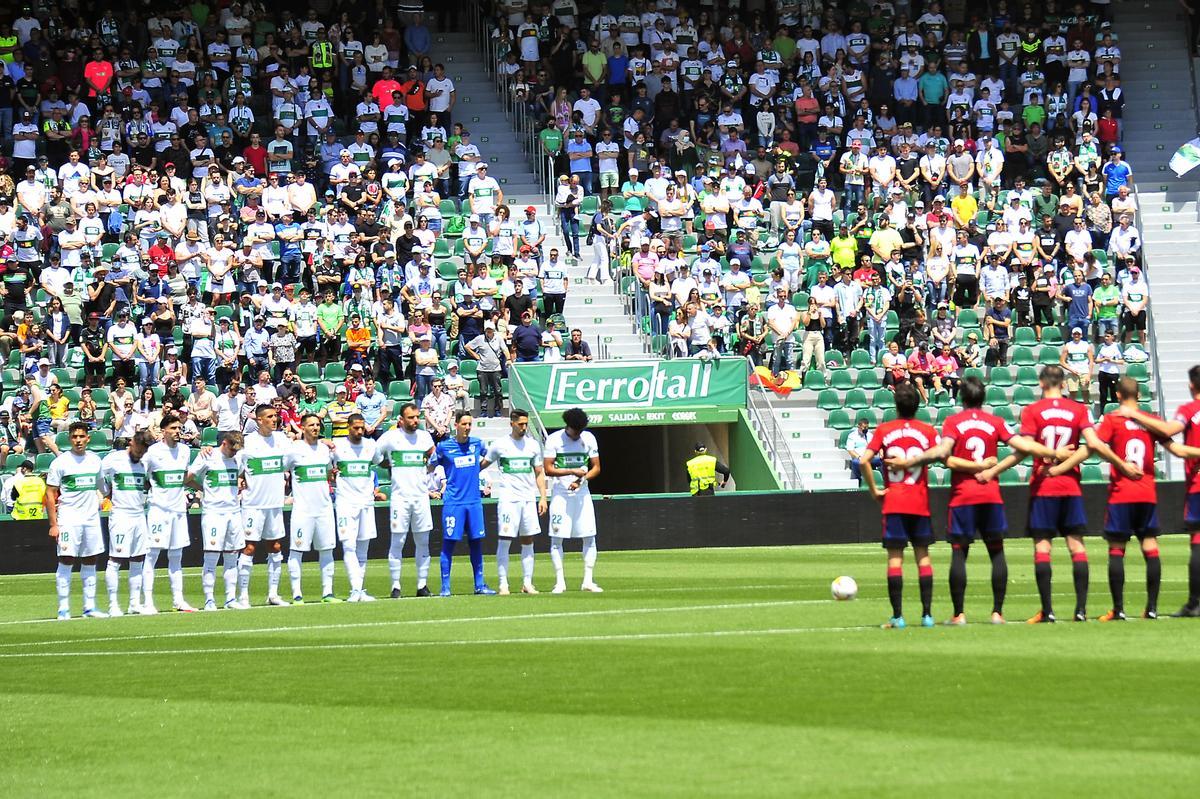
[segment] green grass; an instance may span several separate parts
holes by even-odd
[[[879,630],[888,613],[883,583],[883,553],[874,545],[601,553],[596,577],[607,593],[387,601],[61,623],[22,623],[54,612],[52,575],[0,577],[0,795],[7,797],[90,796],[396,797],[602,797],[923,796],[1192,796],[1199,771],[1200,693],[1195,690],[1200,624],[1182,620],[1103,624]],[[1028,542],[1010,542],[1009,619],[1022,620],[1036,610]],[[1186,541],[1164,540],[1164,612],[1177,608],[1185,592]],[[967,616],[983,623],[990,608],[987,557],[981,550],[972,554]],[[1108,607],[1103,548],[1093,544],[1091,613]],[[848,604],[829,600],[828,583],[843,572],[860,580],[860,598]],[[948,616],[945,545],[937,548],[935,613]],[[1140,557],[1129,557],[1127,607],[1138,611],[1143,599]],[[1061,546],[1055,561],[1060,608],[1069,611],[1070,571]],[[387,564],[372,561],[367,587],[384,595]],[[916,584],[907,567],[909,620],[915,621]],[[549,588],[549,560],[539,552],[538,583]],[[579,554],[570,553],[569,586],[579,585]],[[189,599],[198,602],[199,577],[188,571]],[[464,557],[455,570],[466,580]]]

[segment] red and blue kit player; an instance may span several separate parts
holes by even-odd
[[[978,536],[987,548],[992,567],[991,579],[993,596],[992,624],[1004,624],[1003,611],[1008,575],[1004,546],[1008,525],[997,479],[992,479],[982,483],[975,479],[976,474],[997,464],[999,444],[1008,443],[1014,450],[1030,455],[1053,456],[1054,452],[1022,436],[1015,435],[1004,419],[982,410],[986,394],[984,383],[974,376],[963,379],[959,390],[964,410],[944,421],[940,443],[917,458],[885,461],[890,468],[910,468],[943,459],[952,471],[951,496],[949,503],[948,536],[952,549],[949,582],[954,615],[946,624],[961,625],[966,623],[964,606],[967,578],[966,563],[970,546]]]
[[[1164,439],[1183,433],[1183,445],[1173,442],[1168,447],[1169,451],[1185,459],[1187,490],[1184,513],[1184,522],[1191,535],[1191,547],[1188,571],[1189,596],[1184,606],[1172,616],[1177,617],[1200,617],[1200,365],[1189,368],[1188,375],[1192,401],[1180,406],[1171,420],[1164,420],[1138,410],[1135,404],[1129,408],[1123,402],[1116,412],[1143,425],[1153,434]]]
[[[468,411],[458,411],[455,416],[455,435],[437,444],[428,466],[429,472],[441,465],[445,471],[446,481],[442,512],[443,528],[443,542],[440,560],[442,582],[440,596],[449,596],[452,559],[457,542],[467,536],[476,594],[493,596],[496,592],[484,583],[482,542],[485,535],[483,508],[479,485],[480,463],[486,454],[486,447],[480,439],[470,436],[474,419]]]
[[[1089,578],[1088,560],[1083,538],[1087,530],[1087,518],[1083,502],[1079,464],[1090,453],[1097,454],[1133,478],[1140,477],[1141,472],[1115,455],[1097,436],[1086,406],[1063,395],[1064,371],[1060,365],[1044,366],[1039,378],[1044,398],[1024,408],[1021,418],[1020,434],[1055,452],[1058,462],[1074,461],[1060,474],[1052,470],[1056,459],[1040,458],[1034,462],[1030,477],[1031,492],[1027,531],[1035,543],[1035,574],[1041,605],[1040,610],[1028,623],[1051,623],[1055,621],[1052,605],[1052,540],[1057,535],[1065,536],[1072,561],[1076,603],[1074,617],[1076,621],[1085,621]],[[1000,472],[1020,462],[1024,455],[1018,452],[1007,457],[997,465],[976,475],[976,479],[982,482],[994,479]],[[1081,452],[1074,449],[1082,438],[1088,449]]]
[[[937,431],[930,425],[915,419],[920,400],[917,391],[909,382],[896,387],[894,399],[899,418],[882,424],[876,430],[861,458],[862,474],[872,495],[882,502],[883,546],[887,551],[887,583],[893,616],[884,627],[899,629],[906,627],[902,612],[903,580],[903,556],[906,546],[911,542],[918,569],[923,627],[934,626],[931,608],[932,604],[933,574],[929,551],[933,536],[930,519],[927,467],[923,465],[902,469],[889,468],[885,472],[885,488],[877,487],[871,463],[877,453],[887,459],[917,458],[937,443]]]

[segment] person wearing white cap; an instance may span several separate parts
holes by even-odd
[[[342,191],[350,182],[352,176],[361,174],[359,167],[353,160],[353,153],[348,148],[344,148],[339,151],[339,160],[331,167],[329,175],[329,185],[335,191],[335,195],[340,198]]]
[[[334,112],[331,105],[323,91],[314,91],[304,106],[303,116],[307,122],[307,133],[309,140],[309,151],[315,150],[317,146],[325,136],[333,131]]]
[[[565,176],[560,176],[555,198],[555,205],[559,215],[560,227],[571,257],[580,259],[579,238],[579,223],[578,212],[584,196],[584,191],[581,185],[578,173],[569,177]]]
[[[488,246],[490,242],[487,228],[481,225],[480,215],[472,213],[468,218],[467,227],[463,230],[462,238],[466,262],[472,266],[486,262]]]

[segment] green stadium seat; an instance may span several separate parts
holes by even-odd
[[[844,369],[833,371],[831,377],[831,387],[838,390],[847,391],[855,387],[856,383],[857,373],[855,370]]]
[[[977,367],[969,367],[962,370],[961,376],[964,380],[969,377],[974,377],[984,382],[987,382],[985,371]]]
[[[335,388],[333,383],[325,382],[319,382],[315,384],[316,394],[319,399],[324,402],[330,402],[334,399],[335,393]]]
[[[323,376],[325,381],[338,382],[343,382],[346,378],[346,371],[344,365],[340,363],[330,363],[325,366]]]
[[[1055,326],[1048,326],[1043,328],[1042,335],[1042,343],[1046,345],[1062,345],[1064,342],[1062,330]]]
[[[1022,385],[1017,387],[1013,390],[1012,399],[1012,404],[1024,407],[1035,402],[1037,398],[1034,387]]]
[[[893,421],[898,418],[898,411],[893,407],[882,410],[882,422],[886,422]]]
[[[476,377],[477,372],[478,362],[473,359],[465,358],[460,361],[460,375],[465,380],[470,380]]]
[[[35,470],[40,473],[44,473],[47,472],[51,464],[56,456],[52,453],[49,452],[38,454],[35,459]]]
[[[388,398],[394,401],[401,401],[406,402],[412,400],[412,388],[410,380],[393,380],[388,386]]]
[[[838,392],[831,389],[825,389],[820,392],[817,399],[817,406],[823,410],[832,411],[843,407],[842,397]]]
[[[201,433],[201,446],[216,446],[217,444],[218,430],[214,427],[210,426],[203,429]]]
[[[978,313],[973,309],[968,308],[959,310],[957,316],[957,325],[964,328],[978,328],[980,324]]]
[[[1082,467],[1081,474],[1083,483],[1105,483],[1107,480],[1100,466],[1086,464]]]
[[[1017,327],[1013,337],[1013,345],[1028,347],[1035,346],[1038,342],[1034,330],[1029,327]]]
[[[850,366],[855,369],[870,369],[874,366],[872,365],[869,352],[862,349],[856,349],[851,352],[850,362]]]
[[[1126,376],[1138,381],[1139,382],[1146,382],[1149,378],[1149,371],[1146,363],[1131,363],[1126,365]]]
[[[879,423],[879,417],[873,409],[861,409],[855,415],[855,425],[864,420],[867,421],[869,426],[873,428]]]
[[[988,382],[993,386],[1000,387],[1007,387],[1011,386],[1016,382],[1013,373],[1006,367],[996,367],[992,369]]]
[[[879,409],[895,408],[894,395],[890,390],[881,388],[874,392],[872,398],[871,407]]]
[[[943,425],[946,420],[956,412],[955,408],[951,406],[947,406],[939,408],[936,418],[936,423],[939,428]]]
[[[928,406],[922,406],[918,408],[915,419],[924,422],[927,424],[933,424],[933,418]]]
[[[839,430],[847,430],[854,426],[848,410],[839,408],[830,411],[827,420],[827,425],[832,428]]]
[[[1007,405],[1009,401],[1008,395],[1003,387],[989,385],[986,390],[985,403],[993,408],[1001,407]]]
[[[1017,412],[1012,405],[1004,405],[999,407],[993,408],[993,413],[1010,424],[1016,424],[1019,420]]]
[[[881,378],[874,368],[864,368],[857,371],[856,387],[873,390],[879,388],[881,384]]]
[[[845,407],[854,410],[866,408],[870,406],[865,390],[855,388],[846,392],[844,400]]]
[[[1039,384],[1038,372],[1036,368],[1032,366],[1022,366],[1018,368],[1016,375],[1016,381],[1018,385],[1027,386],[1035,386]]]
[[[298,365],[296,373],[298,378],[305,383],[315,383],[321,380],[320,369],[317,364],[310,362],[305,362]]]
[[[812,369],[805,373],[803,381],[803,387],[807,389],[821,391],[826,388],[825,374],[820,370]]]
[[[846,362],[844,357],[841,352],[834,350],[826,352],[825,356],[826,362],[827,369],[841,369],[846,368]]]
[[[1019,367],[1032,366],[1038,363],[1036,352],[1032,346],[1016,346],[1011,351],[1011,363]]]
[[[90,434],[89,439],[88,450],[95,452],[106,452],[112,449],[112,435],[110,431],[106,430],[96,430]]]
[[[837,445],[839,449],[845,449],[851,429],[843,429],[839,432]]]
[[[1019,473],[1012,468],[1001,473],[999,477],[999,483],[1002,485],[1020,485],[1023,481]]]
[[[1056,364],[1060,363],[1060,348],[1053,346],[1044,346],[1039,350],[1038,363],[1045,365]]]

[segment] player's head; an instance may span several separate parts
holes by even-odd
[[[574,439],[578,439],[589,423],[589,418],[585,411],[580,408],[572,408],[563,412],[562,416],[568,437]]]
[[[403,431],[410,434],[416,431],[418,427],[420,413],[416,404],[412,402],[408,402],[400,407],[400,421]]]
[[[244,444],[243,434],[239,431],[231,431],[223,434],[220,446],[220,450],[225,457],[234,457],[243,448]]]
[[[320,439],[323,425],[321,418],[317,414],[311,413],[305,413],[301,419],[301,430],[305,442],[311,445],[316,443]]]
[[[1065,378],[1064,371],[1060,365],[1052,364],[1044,366],[1039,375],[1039,382],[1043,390],[1057,390],[1061,388]]]
[[[1193,394],[1200,394],[1200,365],[1195,365],[1188,370],[1188,377]]]
[[[347,427],[348,437],[352,443],[356,444],[360,443],[366,432],[366,426],[365,419],[360,413],[352,413],[347,419]]]
[[[164,414],[159,424],[163,442],[169,446],[173,446],[178,442],[182,426],[182,422],[179,416],[173,414]]]
[[[511,436],[515,439],[520,439],[526,434],[528,427],[528,414],[525,410],[517,408],[513,408],[510,413],[510,418]]]
[[[1116,394],[1119,401],[1123,403],[1130,401],[1136,402],[1139,395],[1139,387],[1136,380],[1128,376],[1124,376],[1118,380],[1116,387]]]
[[[465,440],[470,433],[473,425],[473,416],[468,410],[458,410],[455,414],[455,426],[456,436],[461,440]]]
[[[71,447],[74,453],[81,456],[86,450],[90,436],[89,428],[87,423],[81,421],[77,421],[70,424],[68,430]]]
[[[898,416],[902,419],[911,419],[915,417],[920,403],[920,396],[915,387],[908,381],[895,387],[894,394],[894,401]]]
[[[128,455],[133,462],[138,462],[145,454],[149,447],[153,445],[154,441],[153,435],[147,430],[139,430],[129,439],[126,449]]]
[[[959,396],[964,408],[969,408],[976,409],[983,406],[986,393],[985,387],[982,381],[978,377],[970,376],[963,379],[960,384],[960,389]]]
[[[255,407],[255,417],[258,428],[258,432],[264,436],[272,434],[276,430],[279,418],[279,414],[272,404],[261,404]]]

